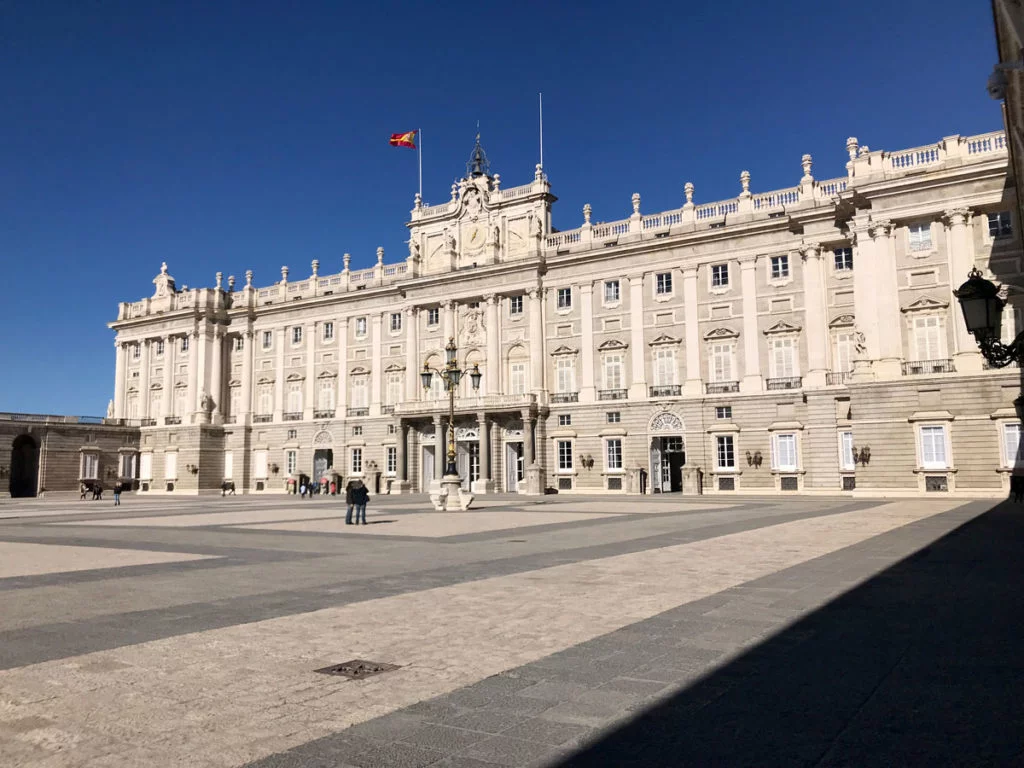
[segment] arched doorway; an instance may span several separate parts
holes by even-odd
[[[25,434],[19,436],[13,441],[11,455],[9,492],[12,497],[33,497],[37,495],[39,462],[39,446],[32,436]]]
[[[682,420],[675,414],[666,411],[656,414],[649,423],[650,445],[650,485],[652,493],[681,492],[683,485],[682,472],[685,461],[685,449],[684,428]]]

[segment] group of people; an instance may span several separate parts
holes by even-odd
[[[91,500],[102,500],[104,489],[100,483],[92,481],[84,481],[80,483],[80,500],[85,500],[89,494],[93,495]],[[120,497],[123,489],[130,490],[130,484],[118,482],[112,487],[114,506],[120,506]]]

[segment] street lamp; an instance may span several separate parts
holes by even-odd
[[[974,336],[984,358],[994,368],[1002,368],[1014,362],[1020,363],[1024,357],[1024,332],[1020,333],[1009,345],[1000,341],[1001,315],[1006,302],[1000,295],[1000,288],[983,276],[975,266],[969,273],[967,281],[953,292],[960,303],[967,330]],[[1013,402],[1019,419],[1024,420],[1024,393]]]
[[[465,371],[459,369],[457,361],[457,348],[454,337],[450,337],[445,349],[446,362],[445,367],[439,370],[431,368],[426,362],[420,374],[423,388],[429,391],[434,374],[439,376],[449,396],[449,414],[447,456],[447,461],[444,475],[458,477],[456,465],[456,451],[454,417],[454,396],[463,374],[469,375],[474,390],[479,390],[482,374],[477,363],[473,368]]]

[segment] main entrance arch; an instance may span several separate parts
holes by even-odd
[[[651,493],[682,492],[682,469],[685,462],[685,432],[682,418],[669,411],[662,411],[654,415],[649,423],[650,447],[650,465]]]
[[[37,496],[39,463],[39,445],[31,435],[23,434],[14,439],[11,451],[9,493],[13,497],[32,497]]]

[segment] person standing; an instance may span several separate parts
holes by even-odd
[[[122,484],[119,482],[113,486],[113,492],[114,506],[120,506],[120,497],[122,489]]]
[[[367,486],[360,481],[356,480],[357,485],[354,490],[353,497],[355,501],[356,523],[366,525],[366,508],[369,498],[369,494]]]
[[[345,524],[349,525],[353,524],[352,518],[355,502],[354,498],[355,484],[356,480],[350,480],[345,487],[345,493],[347,509]]]

